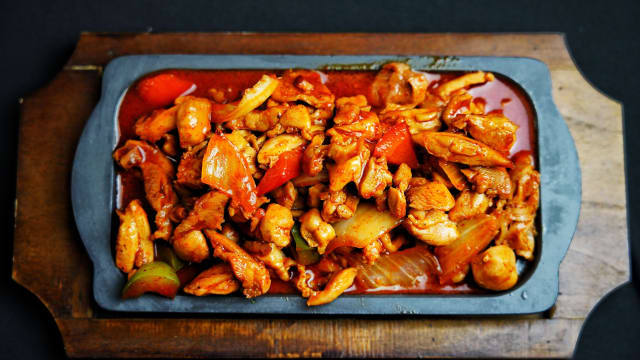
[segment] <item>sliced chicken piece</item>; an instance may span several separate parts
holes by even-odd
[[[311,140],[310,144],[308,145],[303,154],[302,163],[302,169],[305,174],[312,177],[321,173],[324,168],[324,162],[328,151],[329,145],[323,145],[325,137],[322,133],[314,136]]]
[[[201,231],[204,229],[213,229],[220,230],[224,219],[225,207],[229,200],[228,196],[223,193],[216,191],[212,191],[197,199],[193,208],[185,219],[176,227],[172,241],[174,249],[179,257],[185,260],[193,262],[201,262],[209,257],[209,251],[206,240]]]
[[[131,272],[134,266],[139,267],[154,260],[154,248],[147,216],[142,206],[142,203],[137,199],[133,199],[123,211],[116,211],[120,221],[120,225],[116,242],[116,266],[125,273]]]
[[[278,204],[282,206],[291,210],[295,203],[298,198],[298,192],[296,188],[290,180],[288,182],[272,191],[272,195]]]
[[[210,254],[206,239],[201,230],[190,230],[185,233],[172,237],[171,243],[176,254],[180,258],[186,261],[197,263],[199,263],[209,258]]]
[[[512,249],[507,246],[501,245],[491,247],[476,256],[471,264],[474,279],[481,287],[492,290],[499,291],[507,290],[515,285],[518,279],[516,264],[516,258]]]
[[[383,157],[377,158],[372,156],[367,163],[367,165],[364,170],[362,178],[358,186],[359,193],[362,198],[367,199],[373,197],[379,197],[392,182],[393,178],[389,170],[388,169],[386,159]]]
[[[461,171],[469,180],[473,185],[475,192],[480,193],[484,193],[490,196],[499,196],[500,198],[507,199],[511,197],[512,193],[512,187],[511,180],[508,173],[504,167],[489,167],[473,166],[467,169],[462,169]]]
[[[168,240],[171,234],[172,226],[170,219],[170,215],[173,208],[177,203],[178,199],[172,186],[171,180],[174,175],[174,168],[170,160],[159,150],[154,146],[144,141],[132,140],[128,140],[125,144],[114,152],[113,156],[117,163],[125,169],[129,169],[133,167],[139,167],[143,174],[144,185],[146,197],[150,205],[156,212],[155,222],[157,229],[152,237]]]
[[[240,289],[240,283],[235,278],[231,269],[227,264],[221,263],[222,264],[217,264],[197,275],[188,285],[184,287],[184,292],[190,294],[197,296],[214,295],[226,295],[234,292]]]
[[[310,296],[307,302],[307,306],[314,306],[326,304],[332,302],[351,286],[352,286],[358,271],[357,268],[351,267],[340,271],[333,275],[323,290]]]
[[[394,62],[384,65],[377,75],[371,87],[371,102],[373,106],[383,108],[383,112],[388,111],[404,110],[413,108],[418,104],[425,100],[428,83],[427,77],[422,73],[412,71],[411,67],[407,64]]]
[[[289,273],[289,268],[296,265],[296,262],[292,259],[287,257],[275,244],[256,241],[247,241],[242,245],[247,251],[258,259],[262,261],[265,265],[274,270],[278,277],[283,281],[288,281],[292,279]]]
[[[141,139],[154,143],[160,140],[168,132],[176,128],[176,115],[178,106],[174,106],[168,109],[161,109],[153,111],[149,116],[141,118],[136,122],[134,130],[135,132]]]
[[[324,220],[329,223],[334,223],[341,220],[345,220],[351,218],[355,213],[359,200],[358,196],[348,194],[343,190],[338,191],[332,191],[321,194],[321,199],[324,200],[321,215]]]
[[[423,132],[413,137],[415,142],[425,147],[430,154],[444,160],[468,165],[512,167],[512,162],[500,153],[488,146],[480,142],[458,134],[443,132]]]
[[[324,254],[326,248],[330,241],[334,239],[336,235],[333,227],[327,222],[323,221],[319,210],[314,208],[308,211],[300,217],[300,232],[302,236],[311,247],[316,247],[319,254]]]
[[[516,139],[516,132],[519,127],[503,115],[458,115],[453,122],[453,126],[461,129],[466,128],[471,136],[475,139],[491,147],[499,152],[508,154],[515,143]]]
[[[418,210],[432,210],[432,209],[444,211],[448,211],[455,206],[455,200],[445,185],[437,182],[429,182],[423,185],[411,187],[406,194],[408,201],[409,207]]]
[[[302,137],[295,135],[283,134],[270,139],[265,142],[258,153],[256,159],[262,168],[267,169],[271,167],[279,158],[284,153],[299,148],[307,143]]]
[[[484,194],[477,193],[467,189],[460,194],[456,200],[455,206],[449,211],[449,216],[452,221],[459,222],[463,220],[472,218],[478,214],[485,213],[492,203],[490,199]]]
[[[203,184],[201,180],[202,162],[207,142],[202,142],[202,143],[184,152],[178,165],[176,183],[190,188],[197,189],[201,188]]]
[[[482,84],[496,79],[492,73],[486,73],[482,71],[478,71],[476,72],[468,73],[439,85],[435,90],[436,94],[443,98],[447,98],[454,92],[463,89],[465,89],[473,85]]]
[[[267,208],[266,212],[260,223],[260,233],[264,241],[273,243],[280,248],[287,246],[290,242],[291,232],[294,222],[291,211],[285,207],[278,204],[270,204]]]
[[[307,271],[304,265],[296,265],[297,274],[294,279],[294,283],[296,287],[300,292],[302,297],[307,298],[311,297],[318,292],[309,285],[309,281],[313,278],[313,273]]]
[[[391,111],[380,114],[380,121],[391,124],[395,124],[403,122],[409,127],[409,131],[413,136],[423,131],[437,131],[441,129],[440,109],[436,108],[415,108],[415,109]]]
[[[458,115],[465,114],[469,114],[471,108],[471,104],[473,96],[465,91],[462,91],[453,95],[448,103],[442,113],[442,120],[450,127]]]
[[[431,210],[427,211],[411,209],[403,225],[409,232],[418,239],[430,245],[439,246],[448,245],[458,238],[459,233],[455,223],[450,220],[445,212],[437,210]]]
[[[335,97],[324,83],[321,75],[318,71],[304,70],[287,70],[283,75],[280,82],[280,86],[277,87],[271,96],[273,100],[281,102],[292,102],[301,101],[319,109],[333,109]]]
[[[271,283],[269,272],[262,262],[255,259],[241,247],[233,241],[213,230],[208,229],[204,231],[214,250],[213,254],[227,263],[231,268],[236,278],[242,283],[244,295],[249,298],[255,297],[264,294],[269,290]]]
[[[175,100],[179,104],[176,116],[176,123],[181,147],[186,148],[201,143],[206,139],[206,135],[211,131],[211,102],[207,99],[190,96],[186,96]]]
[[[242,117],[234,119],[225,123],[225,127],[234,130],[248,130],[253,131],[266,132],[273,128],[279,123],[280,119],[289,107],[288,105],[279,105],[277,106],[269,107],[264,110],[253,110]]]
[[[196,200],[193,208],[188,215],[176,228],[174,234],[175,239],[191,231],[196,230],[209,229],[220,230],[224,219],[225,208],[230,198],[224,193],[215,190],[207,193]]]
[[[334,160],[335,164],[327,166],[329,173],[330,190],[334,192],[339,191],[350,182],[359,183],[362,177],[363,172],[371,153],[369,147],[366,143],[363,138],[358,138],[354,136],[347,136],[336,133],[331,138],[331,142],[328,151],[328,157]]]

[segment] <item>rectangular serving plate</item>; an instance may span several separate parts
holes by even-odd
[[[552,101],[550,72],[543,62],[530,58],[425,56],[313,56],[285,55],[140,55],[120,57],[110,62],[104,72],[101,98],[85,127],[77,147],[72,173],[72,203],[78,230],[94,265],[94,297],[99,306],[107,310],[133,312],[294,314],[347,314],[351,315],[432,314],[464,315],[521,314],[541,312],[551,307],[557,298],[559,265],[567,250],[576,227],[581,197],[581,178],[576,149],[567,127]],[[130,85],[145,74],[164,69],[253,69],[282,70],[292,68],[335,70],[377,70],[384,64],[392,61],[407,62],[413,69],[428,71],[488,71],[505,76],[517,84],[529,98],[536,118],[538,159],[541,176],[541,198],[535,260],[525,270],[516,287],[504,292],[484,294],[456,295],[421,294],[367,295],[343,295],[330,304],[316,307],[306,307],[306,300],[298,295],[266,295],[252,299],[245,299],[240,295],[199,297],[179,295],[173,300],[150,294],[134,299],[124,300],[120,297],[126,278],[117,268],[112,255],[111,224],[115,203],[115,166],[111,156],[118,140],[118,111],[120,103]]]

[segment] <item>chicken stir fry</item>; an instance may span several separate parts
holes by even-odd
[[[517,284],[516,258],[534,259],[540,180],[531,151],[513,153],[519,126],[483,98],[473,96],[471,89],[498,80],[490,73],[447,74],[433,79],[403,63],[389,63],[345,95],[321,72],[301,69],[262,74],[236,89],[225,83],[203,89],[173,73],[164,73],[143,79],[135,90],[149,108],[112,155],[121,172],[130,172],[142,184],[143,196],[133,196],[116,211],[120,222],[115,247],[115,265],[130,277],[122,297],[135,297],[146,290],[173,297],[178,291],[195,296],[225,295],[240,291],[248,298],[269,293],[272,287],[296,289],[311,307],[330,303],[346,292],[373,292],[391,287],[413,289],[417,283],[451,287],[463,283],[493,291],[504,291]]]

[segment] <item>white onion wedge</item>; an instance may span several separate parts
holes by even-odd
[[[337,237],[327,246],[326,254],[339,247],[346,246],[358,248],[363,248],[381,236],[390,231],[401,223],[402,219],[397,219],[388,211],[379,212],[372,203],[361,202],[358,206],[354,215],[350,218],[333,224],[334,229]]]

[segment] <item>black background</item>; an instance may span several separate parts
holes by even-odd
[[[639,269],[640,249],[640,168],[640,144],[635,138],[640,131],[638,76],[640,6],[638,1],[490,1],[354,1],[225,1],[78,1],[0,1],[0,132],[1,170],[3,182],[0,191],[0,358],[54,359],[64,357],[62,340],[51,316],[38,299],[10,279],[13,236],[13,200],[15,196],[15,180],[17,133],[19,118],[18,98],[25,96],[47,83],[61,68],[72,52],[80,31],[118,32],[233,31],[368,32],[564,32],[575,61],[585,76],[595,87],[624,104],[625,147],[630,240],[632,247],[633,282],[622,286],[601,301],[589,318],[582,332],[575,356],[579,358],[636,358],[640,356],[640,322]]]

